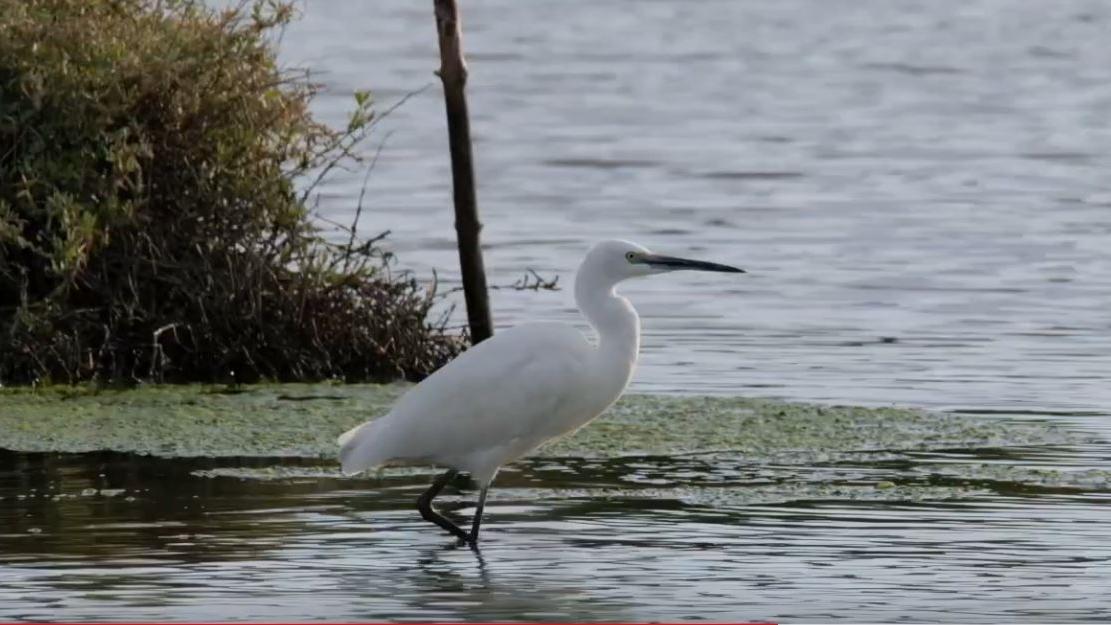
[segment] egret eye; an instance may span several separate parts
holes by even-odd
[[[625,256],[628,261],[632,263],[635,258],[635,253],[630,251],[631,252],[627,252]]]

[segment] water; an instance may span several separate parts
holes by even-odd
[[[826,401],[1001,409],[1106,410],[1111,403],[1111,317],[1105,304],[1111,299],[1111,191],[1105,175],[1111,165],[1111,73],[1103,42],[1111,11],[1105,2],[1059,2],[1050,7],[1009,1],[883,2],[605,2],[522,3],[505,0],[467,6],[465,44],[471,60],[471,101],[488,266],[493,283],[512,284],[530,267],[569,286],[578,261],[591,240],[626,237],[655,248],[738,264],[749,276],[681,275],[631,283],[624,289],[644,316],[645,342],[636,391],[746,393]],[[287,63],[322,68],[328,91],[318,110],[338,124],[358,87],[374,87],[384,107],[430,83],[379,126],[386,146],[370,180],[363,229],[368,235],[389,229],[403,266],[451,281],[457,270],[443,104],[432,70],[439,66],[432,19],[425,3],[308,3],[302,21],[284,36]],[[568,291],[494,293],[495,323],[504,326],[528,319],[576,320]],[[356,171],[324,189],[323,210],[332,219],[349,222],[364,174]]]
[[[752,272],[742,278],[682,274],[633,283],[624,289],[643,315],[644,349],[634,388],[640,392],[738,394],[857,404],[892,404],[1061,424],[1083,437],[1077,444],[1000,449],[940,449],[802,466],[766,466],[739,458],[643,458],[594,463],[526,461],[503,474],[489,508],[488,535],[480,553],[452,547],[416,517],[410,502],[429,480],[427,474],[347,481],[306,473],[275,481],[193,475],[216,464],[94,454],[82,456],[0,455],[0,616],[11,619],[394,619],[538,620],[739,619],[862,621],[1071,621],[1111,619],[1111,487],[1097,479],[1037,479],[1034,468],[1079,475],[1108,468],[1111,353],[1111,190],[1105,180],[1111,161],[1111,67],[1105,60],[1111,6],[1099,1],[765,2],[518,2],[498,0],[464,6],[480,199],[491,282],[508,285],[530,268],[569,284],[584,247],[597,238],[623,236],[664,251],[737,264]],[[431,9],[426,3],[308,1],[303,20],[283,35],[284,59],[321,70],[320,115],[338,124],[356,88],[372,87],[385,106],[432,82],[380,124],[385,147],[370,181],[363,233],[388,229],[403,266],[456,283],[449,174]],[[774,485],[878,483],[921,488],[960,486],[965,495],[904,501],[804,494],[758,501],[727,496]],[[499,327],[530,319],[576,320],[568,292],[497,291],[492,302]],[[323,188],[322,211],[339,222],[351,219],[363,172],[351,172]],[[691,495],[709,482],[721,487],[714,498]]]
[[[1084,449],[923,453],[892,462],[842,462],[829,466],[766,466],[722,459],[638,458],[607,461],[525,461],[504,472],[488,506],[486,535],[480,551],[458,548],[419,519],[411,504],[430,479],[428,474],[348,481],[314,475],[310,468],[291,461],[293,477],[274,481],[198,476],[192,472],[228,462],[163,460],[106,454],[59,457],[0,455],[0,493],[5,494],[0,537],[0,614],[12,620],[303,620],[688,620],[959,621],[963,622],[1108,620],[1111,612],[1105,584],[1111,567],[1110,485],[1061,487],[980,478],[967,497],[909,502],[854,500],[839,496],[730,500],[729,493],[812,480],[845,485],[884,478],[925,488],[968,483],[944,469],[973,461],[1061,465]],[[472,506],[449,493],[446,507],[468,515]],[[720,497],[701,497],[685,487],[696,483],[716,489]],[[266,461],[241,461],[249,469]]]

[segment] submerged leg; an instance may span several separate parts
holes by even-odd
[[[449,470],[436,479],[427,491],[418,498],[417,507],[423,519],[434,523],[463,541],[469,541],[469,535],[454,523],[434,510],[432,506],[432,501],[440,492],[457,474],[457,470]]]
[[[488,485],[482,487],[473,521],[470,535],[468,541],[473,544],[477,543],[479,531],[488,489]]]

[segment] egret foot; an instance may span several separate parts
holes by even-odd
[[[433,500],[442,490],[457,474],[457,470],[449,470],[436,479],[427,491],[421,495],[417,502],[417,506],[422,518],[435,524],[455,536],[460,540],[473,545],[477,542],[479,528],[487,492],[487,486],[481,490],[478,505],[472,525],[471,533],[469,534],[453,522],[434,510],[432,506]]]

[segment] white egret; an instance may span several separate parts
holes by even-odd
[[[660,255],[632,242],[613,240],[598,243],[587,254],[576,273],[574,294],[577,305],[598,336],[594,343],[569,324],[537,323],[514,327],[476,345],[405,393],[386,415],[353,428],[339,437],[341,468],[346,473],[355,473],[387,464],[432,464],[448,468],[417,501],[421,516],[470,544],[476,543],[488,488],[501,466],[520,457],[548,441],[574,431],[596,418],[616,401],[629,384],[638,357],[640,328],[638,315],[628,300],[615,293],[615,285],[625,279],[679,270],[744,273],[741,269],[719,264]],[[470,534],[434,510],[431,502],[459,471],[468,472],[481,488]]]

